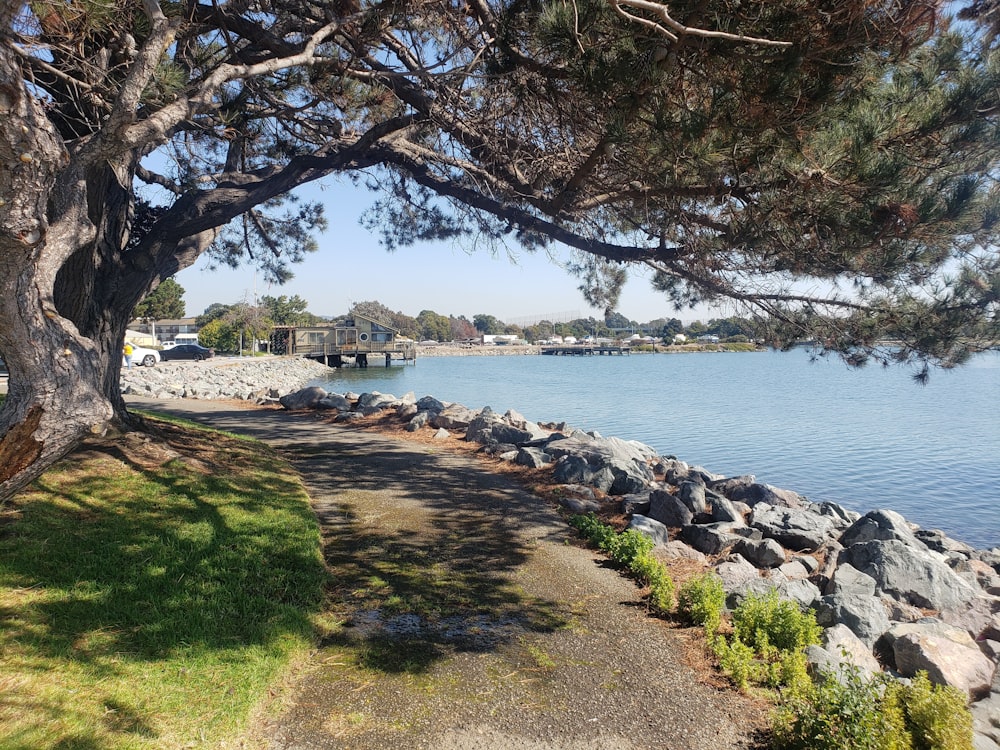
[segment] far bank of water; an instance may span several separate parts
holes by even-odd
[[[851,370],[837,359],[813,361],[804,350],[790,352],[670,354],[590,357],[424,357],[414,365],[331,371],[331,378],[316,383],[331,391],[378,391],[402,395],[409,391],[476,408],[488,405],[498,412],[513,408],[534,421],[565,421],[575,427],[645,442],[658,450],[723,475],[755,474],[760,481],[799,492],[816,501],[829,500],[861,512],[889,507],[924,527],[937,528],[978,547],[1000,546],[1000,354],[982,355],[961,369],[934,372],[927,386],[916,385],[905,368]]]

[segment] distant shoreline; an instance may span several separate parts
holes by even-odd
[[[538,345],[480,345],[476,344],[466,345],[440,344],[438,345],[416,345],[417,357],[485,356],[529,356],[540,355],[543,347]],[[761,351],[765,349],[749,344],[692,344],[679,345],[654,345],[652,349],[635,347],[629,354],[672,353],[728,352]]]

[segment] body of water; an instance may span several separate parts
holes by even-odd
[[[417,365],[337,370],[318,384],[331,391],[429,395],[475,408],[488,405],[498,412],[514,409],[533,421],[565,421],[575,427],[648,443],[664,456],[671,455],[723,475],[754,474],[759,481],[798,492],[815,501],[830,500],[862,513],[875,508],[892,508],[923,527],[936,528],[983,549],[1000,545],[1000,354],[981,355],[960,369],[933,372],[927,386],[916,385],[905,368],[850,369],[837,359],[812,361],[807,351],[788,352],[671,354],[588,357],[511,356],[418,358]]]

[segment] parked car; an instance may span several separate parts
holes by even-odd
[[[197,360],[202,360],[214,356],[214,350],[197,344],[178,344],[168,349],[163,350],[160,354],[162,361],[190,359]]]
[[[132,361],[133,365],[138,365],[151,367],[156,365],[161,359],[159,351],[153,349],[137,346],[133,344]],[[124,354],[122,364],[125,365]]]

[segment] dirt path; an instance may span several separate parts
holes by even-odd
[[[759,708],[732,692],[709,686],[685,661],[690,636],[646,615],[634,586],[590,552],[570,543],[571,532],[553,509],[503,477],[485,470],[474,458],[282,411],[248,410],[212,401],[134,401],[136,407],[178,414],[225,430],[252,435],[278,448],[302,474],[322,526],[324,553],[334,576],[329,605],[336,623],[310,663],[299,669],[278,698],[283,709],[259,720],[251,746],[285,750],[321,748],[497,750],[657,748],[667,750],[715,750],[753,747],[750,735],[762,719]]]

